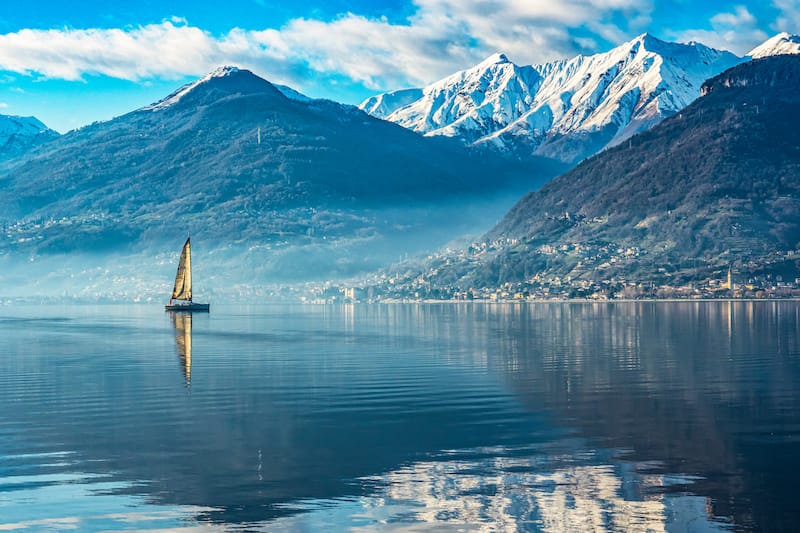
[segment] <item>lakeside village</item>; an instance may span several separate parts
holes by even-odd
[[[520,282],[508,282],[496,287],[462,287],[440,282],[443,266],[449,269],[475,265],[487,256],[507,247],[519,245],[515,239],[501,239],[491,242],[475,243],[465,249],[443,251],[429,256],[415,267],[397,267],[394,273],[385,272],[360,283],[351,285],[331,282],[306,289],[299,299],[307,303],[360,303],[425,301],[465,301],[510,302],[577,299],[598,301],[648,299],[777,299],[800,298],[800,278],[786,279],[781,275],[769,273],[752,274],[752,272],[767,272],[770,265],[800,260],[800,251],[777,252],[766,261],[738,261],[741,266],[721,265],[711,270],[711,274],[682,282],[670,283],[671,279],[691,278],[692,268],[699,272],[698,266],[690,262],[679,277],[661,267],[652,269],[661,282],[632,281],[622,276],[612,275],[607,278],[591,279],[586,275],[594,271],[610,271],[621,263],[640,261],[648,254],[637,247],[624,248],[609,244],[590,245],[574,243],[557,247],[543,244],[537,252],[552,256],[571,256],[575,261],[575,266],[567,276],[539,274]],[[428,267],[421,272],[422,264]]]

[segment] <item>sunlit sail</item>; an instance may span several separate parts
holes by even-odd
[[[174,311],[209,311],[211,304],[196,303],[192,301],[191,251],[190,238],[187,238],[181,253],[175,279],[175,283],[169,303],[164,309]]]
[[[192,295],[191,259],[190,240],[188,237],[181,253],[177,270],[174,288],[172,294],[172,299],[185,300],[192,301]]]

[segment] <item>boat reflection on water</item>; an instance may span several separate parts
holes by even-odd
[[[191,388],[192,343],[192,312],[172,312],[170,313],[173,326],[175,330],[176,348],[184,376],[186,388]]]

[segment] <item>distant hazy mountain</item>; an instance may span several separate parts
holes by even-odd
[[[361,104],[361,108],[372,114],[426,135],[454,137],[472,145],[488,144],[513,153],[543,155],[573,163],[648,129],[686,106],[698,97],[702,82],[746,59],[696,43],[681,44],[664,42],[646,33],[608,52],[533,66],[517,66],[502,54],[496,54],[471,69],[458,72],[423,89],[409,89],[372,97]],[[798,37],[782,33],[750,53],[759,57],[781,53],[796,53]]]
[[[423,89],[411,88],[386,93],[371,97],[367,99],[359,105],[359,108],[373,116],[380,118],[386,118],[399,109],[415,102],[424,96]]]
[[[536,166],[513,165],[491,154],[477,154],[447,139],[427,139],[391,123],[372,118],[356,108],[322,100],[291,99],[267,81],[246,70],[225,67],[179,89],[158,102],[112,120],[87,126],[39,147],[0,169],[0,220],[8,230],[0,238],[0,255],[29,259],[53,254],[146,251],[175,253],[189,231],[198,249],[214,250],[220,256],[197,264],[215,268],[215,273],[243,283],[288,279],[333,278],[375,267],[402,254],[441,244],[461,232],[489,228],[513,201],[510,195],[534,188],[563,168],[543,160]]]
[[[573,279],[609,279],[616,276],[630,280],[682,282],[733,265],[739,272],[753,274],[774,269],[796,276],[797,251],[800,246],[800,137],[800,57],[783,55],[746,62],[708,81],[702,89],[703,96],[676,115],[622,145],[604,151],[522,199],[486,238],[486,243],[501,242],[495,251],[437,266],[439,283],[497,286],[505,282],[526,280],[535,275]]]
[[[309,97],[288,86],[277,84],[273,84],[276,89],[277,89],[289,99],[303,102],[307,102],[313,99]]]
[[[34,117],[28,117],[0,115],[0,160],[7,159],[18,155],[37,145],[58,137],[58,133],[44,125],[41,121]]]

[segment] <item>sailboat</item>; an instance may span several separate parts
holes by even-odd
[[[203,311],[208,312],[210,309],[210,304],[193,302],[192,297],[191,251],[190,242],[190,238],[187,238],[182,250],[176,275],[174,287],[169,303],[165,308],[168,311]]]

